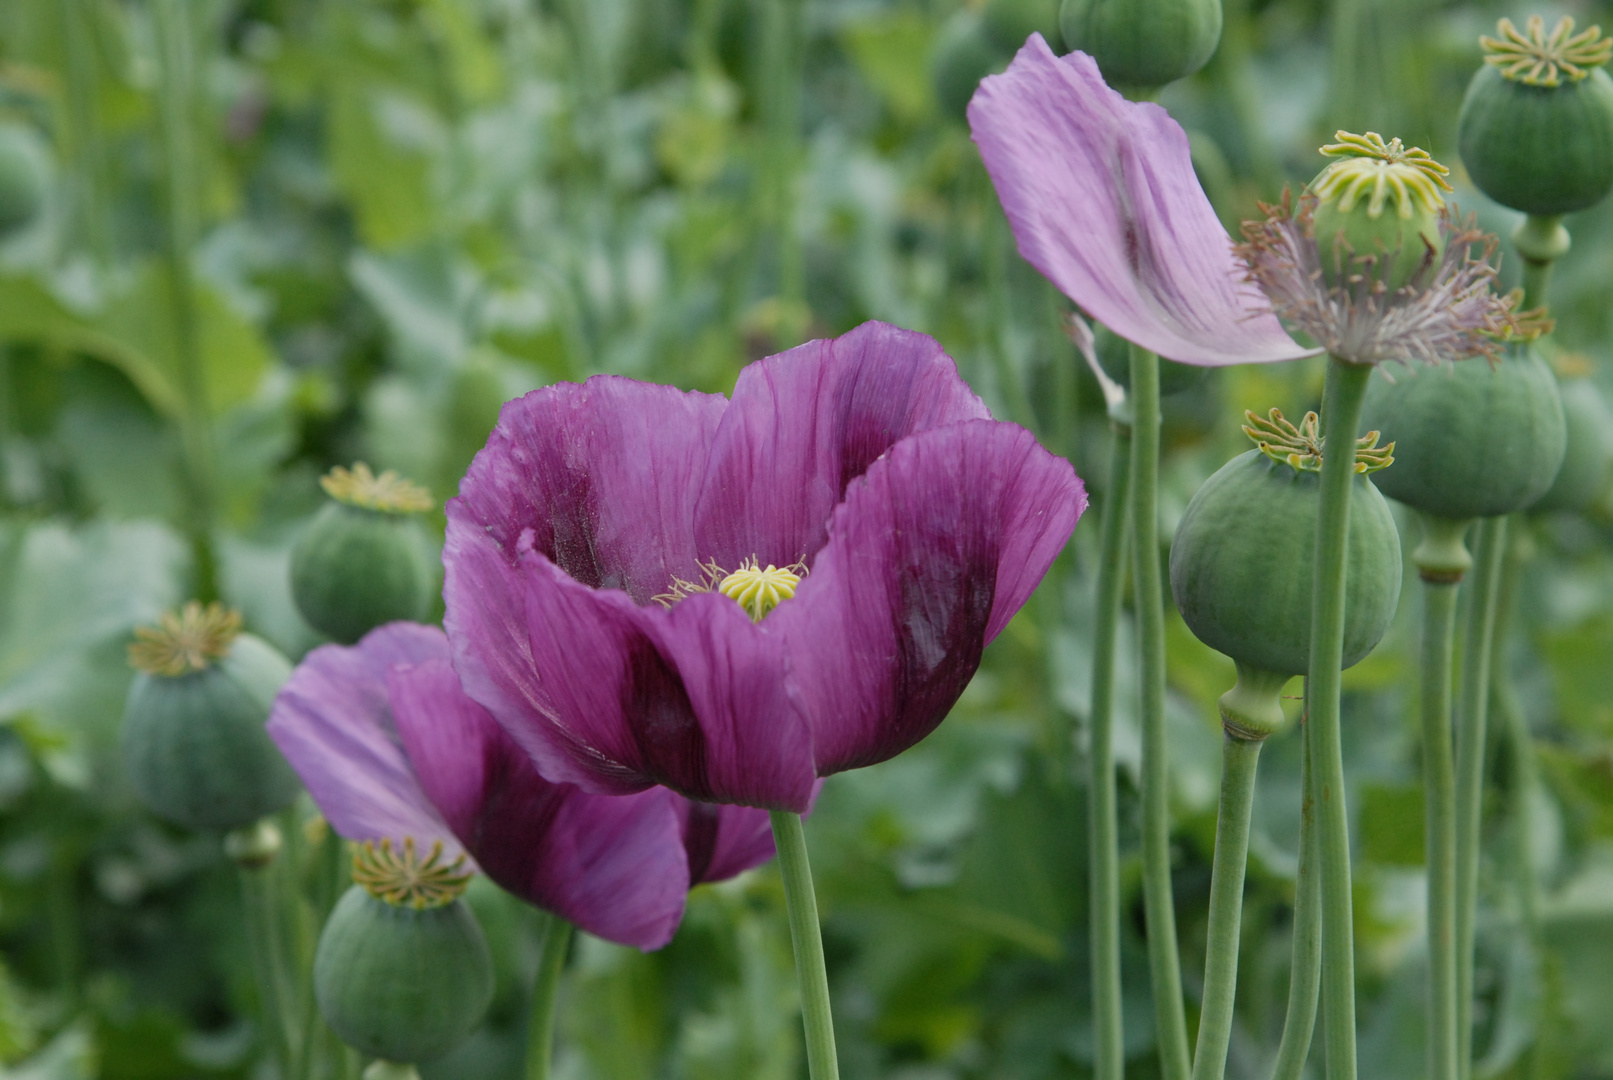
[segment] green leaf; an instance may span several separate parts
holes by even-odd
[[[328,154],[338,187],[353,205],[363,240],[377,249],[389,250],[403,247],[428,235],[433,226],[435,205],[431,181],[431,144],[442,137],[433,117],[421,105],[402,95],[344,78],[335,89],[327,118]]]
[[[902,121],[912,122],[922,120],[934,112],[935,102],[929,71],[931,46],[937,27],[916,12],[900,11],[847,23],[841,34],[842,44],[863,77]]]

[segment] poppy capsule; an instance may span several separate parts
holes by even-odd
[[[1220,0],[1062,0],[1060,24],[1066,46],[1092,55],[1108,85],[1136,89],[1154,89],[1195,73],[1207,63],[1219,43],[1223,20]]]
[[[350,471],[339,467],[321,480],[332,501],[321,510],[299,540],[291,556],[291,592],[298,609],[310,625],[339,642],[349,645],[377,626],[394,621],[418,621],[425,616],[436,580],[415,515],[433,506],[428,492],[388,471],[376,476],[361,462]]]
[[[195,830],[234,830],[288,806],[300,788],[299,781],[267,734],[265,724],[278,689],[291,673],[290,664],[275,648],[255,636],[240,633],[240,615],[215,604],[205,608],[193,601],[179,613],[166,613],[159,627],[137,630],[139,640],[129,648],[131,663],[139,669],[128,695],[122,729],[122,755],[135,793],[155,814],[175,824]]]
[[[1259,446],[1229,461],[1198,489],[1184,512],[1171,547],[1169,567],[1173,596],[1187,626],[1202,642],[1232,658],[1238,666],[1238,685],[1220,700],[1223,724],[1241,739],[1258,739],[1277,732],[1285,723],[1278,695],[1289,678],[1306,673],[1309,665],[1315,528],[1319,509],[1322,449],[1316,414],[1308,414],[1297,428],[1275,408],[1267,419],[1248,412],[1245,430]],[[1387,629],[1399,599],[1402,567],[1398,534],[1389,506],[1367,474],[1389,465],[1394,446],[1378,447],[1375,432],[1360,440],[1349,515],[1343,666],[1350,667],[1368,655]]]
[[[1397,137],[1386,141],[1374,131],[1359,135],[1338,131],[1335,143],[1323,147],[1321,153],[1336,159],[1319,173],[1306,191],[1316,198],[1313,225],[1324,279],[1334,288],[1371,278],[1392,293],[1411,283],[1425,286],[1439,264],[1444,242],[1439,220],[1444,204],[1442,192],[1452,190],[1445,178],[1449,170],[1418,147],[1406,148]]]

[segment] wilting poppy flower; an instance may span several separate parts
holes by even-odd
[[[1131,102],[1104,83],[1095,60],[1081,52],[1056,58],[1040,35],[1032,35],[1005,73],[984,79],[967,109],[970,127],[1024,257],[1086,313],[1122,337],[1174,361],[1207,366],[1286,360],[1313,354],[1289,339],[1258,288],[1246,281],[1247,270],[1194,175],[1186,134],[1158,104]]]
[[[1022,605],[1065,543],[1086,503],[1069,463],[1048,453],[1022,427],[993,421],[935,340],[870,322],[836,340],[816,341],[746,367],[730,399],[608,376],[542,389],[509,404],[447,509],[445,622],[463,685],[532,755],[543,774],[600,792],[628,792],[661,783],[694,799],[801,811],[820,776],[890,758],[934,730],[972,677],[984,648]]]
[[[351,840],[414,846],[423,855],[440,842],[445,862],[461,857],[509,891],[601,937],[650,950],[666,944],[681,920],[686,894],[693,884],[730,877],[771,857],[773,849],[766,813],[746,808],[692,804],[661,787],[624,797],[594,795],[540,778],[530,761],[483,709],[464,695],[449,663],[447,639],[438,628],[395,622],[374,630],[353,647],[327,645],[309,653],[280,692],[268,723],[269,731],[337,833]]]

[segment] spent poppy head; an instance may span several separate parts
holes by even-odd
[[[600,792],[628,792],[661,783],[695,799],[800,811],[809,803],[820,776],[889,758],[933,731],[973,675],[983,649],[1027,598],[1066,541],[1086,502],[1079,479],[1022,428],[993,421],[938,345],[926,336],[871,322],[835,340],[815,341],[745,368],[730,399],[606,376],[536,391],[508,405],[447,510],[445,622],[463,685],[529,753],[543,774]]]
[[[279,693],[268,729],[339,836],[428,859],[435,853],[437,866],[481,870],[505,889],[603,938],[651,950],[667,943],[680,921],[690,885],[731,876],[773,855],[766,814],[749,808],[695,806],[661,787],[624,797],[594,795],[545,780],[487,712],[464,695],[449,663],[447,639],[436,627],[397,622],[374,630],[353,647],[327,645],[308,654]]]

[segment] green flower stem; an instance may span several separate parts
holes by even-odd
[[[1421,663],[1422,754],[1425,797],[1425,847],[1428,882],[1427,905],[1429,967],[1428,978],[1428,1063],[1430,1080],[1455,1080],[1458,1036],[1457,1013],[1455,898],[1456,870],[1455,794],[1451,736],[1451,689],[1455,619],[1458,581],[1425,579]]]
[[[1456,745],[1457,756],[1454,825],[1455,929],[1458,1053],[1458,1076],[1465,1080],[1472,1075],[1471,1013],[1472,1009],[1474,930],[1477,900],[1482,796],[1491,657],[1496,624],[1498,593],[1506,544],[1507,518],[1485,518],[1479,525],[1457,714]]]
[[[1133,345],[1130,352],[1131,391],[1135,415],[1131,475],[1133,563],[1140,636],[1142,731],[1143,868],[1146,929],[1162,1080],[1188,1080],[1191,1070],[1182,992],[1170,863],[1169,772],[1164,724],[1165,692],[1164,614],[1157,528],[1157,498],[1160,419],[1158,358],[1152,353]]]
[[[1301,778],[1302,800],[1302,819],[1296,880],[1291,969],[1288,1002],[1283,1031],[1271,1080],[1301,1080],[1312,1042],[1320,992],[1321,954],[1321,893],[1318,860],[1318,835],[1309,741],[1302,750]]]
[[[230,833],[225,838],[225,852],[237,863],[242,893],[243,913],[259,1001],[262,1038],[281,1076],[291,1077],[295,1062],[288,1030],[290,989],[284,966],[284,951],[279,890],[275,873],[280,837],[270,818]]]
[[[526,1067],[525,1080],[548,1080],[552,1064],[556,1010],[559,986],[573,929],[569,922],[557,916],[550,915],[541,958],[532,990],[529,1012]]]
[[[1570,236],[1561,221],[1561,215],[1536,215],[1530,214],[1514,231],[1512,239],[1523,261],[1523,279],[1524,297],[1520,308],[1527,310],[1544,305],[1553,263],[1570,249]]]
[[[801,819],[798,814],[785,811],[770,811],[770,818],[782,876],[799,983],[810,1080],[838,1080],[838,1067],[826,971],[816,902]]]
[[[1090,914],[1095,1041],[1095,1080],[1120,1080],[1124,1071],[1122,992],[1120,957],[1120,896],[1116,793],[1112,741],[1115,649],[1126,564],[1125,542],[1132,435],[1130,427],[1116,423],[1102,516],[1094,633],[1090,719],[1089,831],[1091,909]]]
[[[1203,1002],[1193,1067],[1193,1080],[1223,1080],[1233,1019],[1241,930],[1242,903],[1256,772],[1262,741],[1237,738],[1228,733],[1223,740],[1223,767],[1210,893]]]
[[[1314,567],[1310,668],[1307,682],[1310,711],[1309,740],[1318,802],[1323,910],[1323,998],[1326,1080],[1356,1080],[1356,1062],[1353,936],[1350,853],[1339,716],[1345,597],[1346,548],[1353,469],[1353,454],[1324,454]],[[1334,357],[1329,360],[1325,385],[1322,421],[1326,438],[1336,446],[1353,444],[1358,434],[1362,405],[1372,367],[1352,364]]]
[[[1529,725],[1507,670],[1504,638],[1498,628],[1498,639],[1494,647],[1496,654],[1490,666],[1491,709],[1505,735],[1514,771],[1510,794],[1511,847],[1514,881],[1523,922],[1532,939],[1539,941],[1539,897],[1531,846],[1532,828],[1532,798],[1539,785],[1539,765]],[[1509,530],[1507,549],[1503,562],[1498,601],[1497,626],[1503,628],[1509,626],[1527,536],[1519,530]]]

